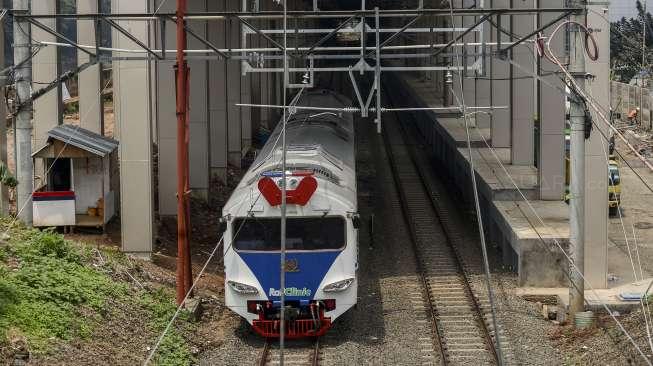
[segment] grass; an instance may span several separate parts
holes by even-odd
[[[147,328],[158,335],[163,330],[176,309],[172,292],[168,287],[151,291],[131,288],[129,284],[111,275],[117,273],[116,265],[125,261],[126,257],[114,251],[103,256],[102,264],[97,263],[97,252],[91,247],[65,240],[63,236],[49,230],[42,231],[15,226],[9,231],[10,239],[0,243],[0,351],[10,343],[12,337],[18,334],[23,338],[30,352],[35,355],[54,352],[54,344],[76,340],[92,341],[94,327],[105,319],[110,312],[108,300],[120,302],[146,315]],[[194,362],[186,341],[177,327],[172,327],[162,344],[155,360],[159,365],[185,365]],[[5,232],[9,222],[0,218],[0,232]],[[187,315],[183,314],[181,321],[185,326],[189,324]]]

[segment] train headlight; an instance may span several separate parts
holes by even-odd
[[[345,290],[349,288],[353,282],[355,278],[350,278],[343,280],[328,284],[328,285],[324,286],[323,291],[326,292],[340,292]]]
[[[228,281],[229,286],[235,291],[242,294],[256,294],[258,293],[258,289],[252,286],[241,283],[234,281]]]

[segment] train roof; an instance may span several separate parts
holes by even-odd
[[[287,171],[312,171],[314,176],[325,187],[330,184],[328,195],[333,199],[334,197],[345,207],[356,208],[354,132],[353,117],[351,113],[342,113],[300,110],[296,110],[286,124],[286,140],[287,144],[286,157]],[[249,191],[256,185],[262,174],[281,170],[282,152],[282,144],[281,140],[282,124],[279,123],[225,206],[225,214],[235,205],[250,196]],[[303,93],[296,106],[340,108],[352,106],[348,98],[328,90],[316,90]],[[317,189],[317,196],[328,194]]]

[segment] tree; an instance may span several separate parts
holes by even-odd
[[[643,6],[640,0],[636,4],[638,15],[634,18],[628,19],[624,17],[618,21],[611,23],[611,57],[613,70],[615,75],[619,76],[621,80],[628,81],[640,71],[650,71],[651,58],[653,58],[651,51],[653,44],[653,17],[650,13],[645,11]],[[645,62],[642,66],[642,46],[643,26],[646,30],[646,37],[645,41],[646,45],[644,49],[645,55]]]

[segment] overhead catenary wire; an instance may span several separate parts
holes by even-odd
[[[480,131],[477,131],[490,151],[499,164],[511,183],[517,190],[522,199],[524,200],[531,211],[536,217],[541,225],[555,233],[556,231],[548,226],[537,212],[530,201],[516,183],[499,157],[494,149],[487,141]],[[601,302],[601,304],[618,326],[622,333],[625,334],[628,339],[648,365],[652,365],[651,362],[642,351],[633,338],[628,332],[623,325],[615,316],[608,306],[605,303]],[[553,241],[559,250],[565,257],[574,271],[578,273],[585,282],[584,276],[575,265],[560,243],[555,237]],[[557,58],[553,55],[554,61],[568,77],[573,80],[573,78],[569,73],[562,65]],[[599,297],[594,288],[588,283],[590,290],[598,299]],[[550,36],[547,44],[547,48],[550,54],[552,54],[550,50],[550,42],[553,36]],[[536,228],[535,230],[542,240],[538,230]],[[556,30],[560,29],[562,25],[559,25]],[[510,64],[517,64],[511,60]],[[528,69],[526,72],[532,73]],[[562,91],[565,95],[566,91]],[[595,109],[599,109],[594,106]]]
[[[476,126],[477,132],[507,177],[511,184],[517,191],[519,195],[526,204],[537,220],[540,225],[551,232],[556,233],[558,231],[548,225],[544,221],[523,191],[517,184],[514,179],[501,160],[494,147],[491,146],[480,130]],[[605,309],[607,313],[615,322],[620,330],[628,339],[649,366],[653,364],[651,362],[642,351],[633,338],[620,321],[616,317],[614,313],[607,304],[599,300],[601,306]],[[557,238],[551,238],[560,253],[564,256],[571,267],[571,270],[577,271],[582,278],[586,281],[584,276],[575,265]],[[588,283],[589,290],[595,295],[597,299],[600,299],[596,290]],[[544,243],[544,239],[541,235],[538,229],[531,224],[540,240]]]
[[[551,41],[557,32],[566,24],[573,23],[577,25],[592,37],[586,26],[576,22],[567,21],[559,24],[550,35],[546,44],[546,48],[552,60],[561,70],[567,76],[567,80],[571,83],[570,88],[593,107],[606,123],[618,133],[605,117],[601,113],[600,109],[589,95],[583,92],[574,81],[573,77],[551,50]],[[495,151],[489,144],[479,130],[479,133],[487,146],[521,196],[533,213],[544,227],[549,228],[523,193],[501,161]],[[651,362],[642,351],[631,336],[605,303],[600,303],[602,305],[636,349],[649,366]],[[586,282],[583,274],[575,265],[556,238],[552,239],[561,252],[567,259],[572,267],[581,277]],[[598,297],[594,288],[588,283],[590,290]],[[629,143],[625,141],[630,149],[639,155]],[[596,129],[607,139],[600,128]],[[598,47],[594,55],[598,57]],[[646,182],[640,177],[645,184],[650,188]],[[510,64],[516,64],[513,60]],[[625,140],[621,134],[619,134],[621,138]],[[540,235],[536,228],[535,231]],[[589,51],[586,46],[587,53]]]
[[[469,154],[470,170],[474,196],[474,200],[480,240],[483,258],[485,277],[494,330],[497,361],[500,366],[504,364],[503,353],[501,347],[501,333],[498,324],[496,307],[494,293],[492,287],[486,243],[479,197],[473,158],[466,103],[464,97],[463,73],[458,72],[458,78],[461,95],[460,104],[465,126],[467,143],[467,149]],[[455,27],[455,22],[453,2],[449,0],[451,25]],[[455,52],[456,63],[460,67],[462,64],[461,57],[456,47]],[[455,29],[453,35],[454,39],[457,38]],[[451,91],[455,97],[455,92],[452,86]]]
[[[166,326],[157,339],[155,344],[150,351],[144,363],[145,366],[146,366],[150,363],[164,339],[166,334],[168,333],[172,325],[181,313],[190,295],[198,283],[213,257],[214,257],[217,250],[224,242],[224,233],[223,233],[208,257],[200,271],[195,278],[188,292],[182,301],[177,307],[176,311],[166,325]],[[224,249],[223,257],[232,247],[234,242],[244,225],[250,217],[251,212],[263,193],[259,192],[247,211],[247,213],[232,238],[228,247]],[[282,137],[282,133],[280,133],[275,141],[271,150],[271,155],[275,151],[278,144]],[[304,90],[302,87],[290,103],[291,104],[296,103],[299,99]],[[243,199],[238,207],[238,212],[245,201]],[[282,122],[282,130],[285,130],[286,124]],[[289,113],[287,118],[290,118],[293,114]]]

